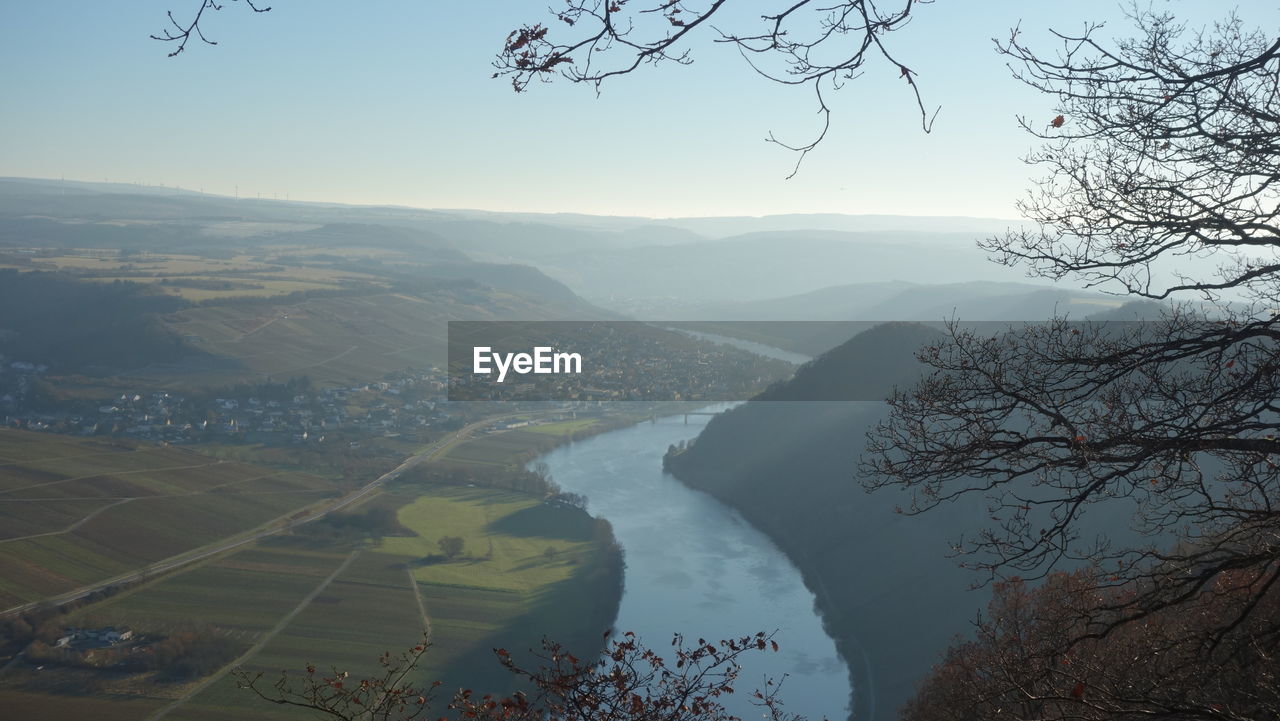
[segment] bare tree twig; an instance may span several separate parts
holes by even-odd
[[[714,42],[734,45],[755,73],[779,84],[812,87],[823,123],[818,135],[806,143],[787,143],[770,132],[767,141],[800,154],[789,178],[794,177],[803,159],[825,139],[830,128],[831,110],[824,98],[824,90],[839,90],[846,81],[859,77],[874,58],[904,81],[912,94],[924,133],[930,131],[939,109],[927,109],[916,80],[916,72],[902,62],[884,41],[887,35],[906,26],[915,8],[932,0],[898,0],[887,11],[878,0],[796,1],[758,17],[755,29],[738,33],[710,25],[713,19],[725,16],[726,8],[744,5],[725,0],[569,0],[567,7],[548,11],[561,27],[554,33],[543,23],[526,24],[509,34],[495,61],[495,77],[508,77],[515,92],[525,92],[534,81],[548,82],[558,77],[572,82],[589,84],[599,92],[604,81],[635,71],[643,65],[664,63],[691,64],[690,45],[704,27]]]
[[[212,0],[200,0],[199,6],[191,20],[183,24],[176,19],[171,10],[166,13],[171,27],[166,27],[161,34],[151,34],[150,38],[161,41],[177,43],[176,49],[169,53],[169,57],[176,56],[184,51],[189,41],[194,36],[210,46],[218,43],[205,36],[200,24],[206,10],[221,11],[225,5]],[[248,7],[255,13],[263,13],[271,11],[271,7],[267,6],[260,7],[251,0],[243,0]],[[241,0],[232,0],[233,3]]]

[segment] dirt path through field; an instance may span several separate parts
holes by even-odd
[[[0,539],[0,544],[9,542],[27,540],[41,537],[65,534],[73,532],[95,517],[111,508],[121,505],[135,499],[133,498],[125,498],[105,505],[93,511],[61,530],[45,532],[23,536],[10,538]]]
[[[360,549],[351,553],[333,572],[315,588],[292,610],[287,614],[269,631],[265,634],[242,655],[188,690],[182,697],[164,707],[148,718],[148,721],[156,721],[182,705],[233,669],[247,662],[260,651],[343,572],[344,572],[360,553]]]
[[[423,624],[423,629],[426,635],[427,640],[430,641],[432,634],[432,629],[429,617],[426,610],[424,601],[421,594],[419,585],[413,575],[412,569],[407,569],[410,586],[418,606]]]
[[[91,478],[109,476],[121,476],[142,473],[156,473],[177,470],[185,470],[203,468],[224,463],[224,460],[215,460],[206,463],[156,468],[150,468],[131,470],[107,471],[27,485],[19,487],[0,490],[0,494],[9,494],[21,491],[61,484]]]

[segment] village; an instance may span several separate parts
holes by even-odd
[[[166,391],[126,392],[108,400],[72,409],[31,409],[12,391],[0,394],[0,427],[88,436],[122,436],[162,443],[242,442],[275,446],[316,446],[338,442],[357,448],[364,439],[407,437],[414,441],[439,431],[455,430],[484,415],[484,409],[451,402],[447,396],[448,378],[440,368],[397,372],[384,380],[345,387],[314,389],[306,378],[279,383],[244,385],[210,394],[183,394]],[[46,368],[19,361],[0,364],[0,380],[17,389],[29,388]],[[488,432],[508,430],[557,420],[546,416],[542,418],[494,421]],[[554,403],[570,419],[575,411],[598,409],[600,403],[594,399]],[[547,411],[547,403],[537,403],[537,410]]]
[[[446,381],[443,372],[435,368],[400,372],[386,380],[336,388],[314,389],[306,379],[292,379],[283,383],[264,382],[255,386],[245,385],[209,394],[184,394],[166,391],[125,392],[93,404],[65,404],[58,409],[36,408],[25,393],[45,371],[44,367],[18,361],[0,364],[0,426],[81,435],[124,435],[148,441],[179,442],[205,441],[219,438],[274,445],[323,443],[329,435],[340,430],[365,435],[393,436],[422,431],[433,426],[448,427],[453,415],[444,409]]]

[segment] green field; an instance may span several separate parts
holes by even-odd
[[[560,436],[570,435],[587,430],[598,423],[598,418],[584,418],[573,420],[534,425],[524,429],[526,432],[545,435]]]
[[[0,572],[0,609],[58,594],[119,575],[254,528],[338,493],[333,481],[298,472],[268,469],[241,462],[219,460],[183,449],[119,441],[112,442],[8,430],[0,431]]]
[[[378,276],[316,264],[294,263],[283,265],[244,255],[226,260],[183,254],[147,255],[143,257],[87,257],[76,254],[44,255],[27,265],[13,266],[23,270],[60,270],[97,282],[125,281],[153,285],[161,291],[193,301],[251,296],[264,297],[282,295],[302,290],[337,289],[350,282],[377,282]],[[233,286],[223,289],[215,286],[220,282]],[[237,284],[256,287],[233,287]]]
[[[459,561],[417,566],[412,573],[421,583],[524,593],[570,578],[573,570],[567,559],[589,551],[591,537],[588,519],[578,512],[548,506],[527,494],[489,489],[444,486],[414,500],[399,510],[398,521],[420,534],[411,538],[386,538],[379,550],[413,559],[441,553],[436,542],[442,536],[458,536],[466,541],[465,549]],[[547,548],[555,551],[555,558],[548,560]],[[587,523],[588,528],[572,527]]]
[[[358,541],[325,541],[302,535],[277,538],[145,584],[77,612],[66,624],[119,625],[161,633],[199,621],[238,643],[245,667],[274,675],[284,668],[298,670],[306,663],[349,670],[356,676],[374,671],[379,654],[406,648],[420,639],[424,626],[431,628],[431,647],[418,680],[442,680],[449,692],[463,685],[504,693],[512,690],[512,677],[493,660],[491,648],[503,647],[518,651],[535,647],[544,633],[588,655],[616,610],[620,566],[600,542],[601,526],[582,511],[547,504],[531,495],[491,488],[408,484],[369,500],[363,507],[394,507],[403,535]],[[230,676],[212,677],[207,684],[160,684],[144,678],[96,679],[99,689],[93,696],[68,699],[46,693],[76,673],[39,674],[19,666],[0,676],[0,708],[43,708],[40,717],[54,721],[89,718],[146,718],[176,703],[163,718],[196,720],[309,718],[265,703],[236,688]],[[460,535],[467,544],[458,559],[423,561],[440,550],[436,541],[443,535]]]
[[[653,416],[651,410],[641,407],[627,414],[614,414],[607,417],[598,415],[529,426],[475,437],[450,447],[441,460],[445,464],[477,465],[499,467],[523,464],[567,441],[631,424]]]
[[[475,464],[493,466],[508,466],[514,463],[524,463],[533,458],[539,453],[555,446],[556,439],[545,434],[538,434],[522,429],[481,436],[455,445],[444,454],[442,462],[458,464]]]
[[[422,549],[411,542],[443,535],[461,535],[475,556],[460,562],[423,565],[413,570],[432,621],[434,649],[427,662],[427,674],[456,684],[485,682],[484,689],[510,690],[511,679],[496,665],[490,649],[507,648],[518,656],[537,646],[545,634],[585,655],[597,648],[601,633],[611,624],[620,592],[621,568],[601,544],[599,523],[581,511],[548,505],[526,495],[505,491],[443,486],[425,497],[435,503],[414,502],[401,510],[400,522],[420,530],[419,539],[386,539],[387,548]]]

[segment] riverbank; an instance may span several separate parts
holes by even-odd
[[[866,721],[876,718],[875,681],[865,651],[858,637],[859,629],[845,609],[849,607],[844,596],[833,593],[828,582],[824,556],[818,555],[787,530],[784,520],[790,518],[789,514],[780,514],[776,505],[766,507],[744,502],[734,494],[714,487],[704,487],[688,475],[667,468],[670,474],[690,488],[707,494],[741,514],[744,519],[769,537],[798,569],[806,589],[813,593],[823,627],[832,639],[839,654],[846,664],[850,687],[848,721]]]
[[[686,450],[667,453],[666,468],[684,484],[709,494],[734,509],[784,551],[815,596],[824,623],[852,671],[854,716],[861,721],[892,719],[955,636],[968,632],[975,613],[985,607],[988,594],[970,589],[975,578],[946,555],[951,543],[971,529],[972,519],[982,517],[981,499],[963,499],[928,519],[905,516],[894,511],[911,503],[906,491],[895,488],[867,494],[855,476],[865,431],[884,416],[883,403],[813,402],[749,402],[715,418]]]
[[[493,656],[492,648],[536,649],[545,634],[585,657],[601,648],[601,632],[615,620],[623,585],[622,555],[608,524],[569,504],[546,502],[555,489],[537,478],[513,483],[492,471],[521,467],[526,456],[515,454],[461,484],[427,483],[413,473],[438,466],[435,458],[403,473],[357,503],[299,528],[141,583],[112,597],[49,621],[51,634],[67,626],[128,628],[157,638],[179,632],[194,622],[232,646],[237,665],[272,673],[310,663],[347,669],[356,677],[375,671],[379,653],[413,644],[423,630],[430,630],[433,646],[421,669],[451,688],[468,687],[498,694],[510,693],[516,680]],[[189,683],[157,683],[144,674],[47,667],[41,670],[21,663],[5,670],[0,681],[0,704],[52,721],[75,718],[144,719],[174,707],[173,718],[275,718],[275,710],[235,687],[225,668]],[[586,427],[557,429],[540,440],[561,445]],[[467,442],[497,439],[517,431],[501,431],[463,440],[455,449],[465,454]],[[448,558],[439,542],[448,536],[462,539],[461,547]],[[72,686],[92,692],[69,703],[62,689]]]
[[[436,465],[450,467],[521,467],[541,455],[561,446],[649,420],[654,414],[647,405],[630,411],[583,413],[572,419],[539,424],[529,423],[535,416],[531,413],[528,418],[519,416],[504,421],[504,426],[452,446],[439,458],[432,462]]]
[[[778,546],[731,508],[708,495],[691,489],[661,470],[664,449],[696,436],[705,418],[675,414],[565,446],[538,457],[565,491],[586,496],[590,512],[608,518],[626,554],[626,581],[616,628],[636,632],[650,647],[664,647],[674,633],[714,639],[774,630],[782,651],[746,657],[733,713],[748,719],[760,711],[749,703],[750,692],[767,677],[784,681],[782,696],[787,710],[814,719],[839,719],[848,715],[849,672],[815,610],[815,595],[805,587],[801,574]]]

